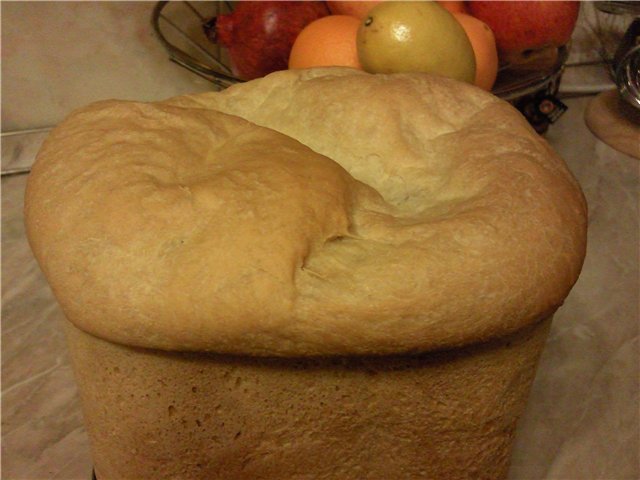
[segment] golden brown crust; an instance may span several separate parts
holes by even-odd
[[[158,480],[169,479],[192,480],[410,480],[506,480],[517,419],[523,410],[550,324],[550,318],[507,337],[459,349],[415,355],[285,358],[256,358],[193,352],[164,352],[122,346],[93,337],[67,324],[67,336],[92,451],[93,463],[99,480]]]
[[[427,75],[370,75],[347,68],[281,72],[216,93],[180,97],[157,103],[101,102],[75,113],[53,132],[40,152],[29,182],[25,213],[32,248],[68,318],[80,328],[115,342],[154,348],[249,354],[298,355],[412,352],[463,344],[510,332],[550,314],[561,304],[579,274],[585,252],[586,208],[581,191],[562,161],[513,108],[491,95],[461,83]]]

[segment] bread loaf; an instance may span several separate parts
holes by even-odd
[[[510,333],[551,315],[561,304],[579,275],[585,251],[586,207],[580,189],[564,163],[511,105],[474,87],[444,78],[417,74],[371,75],[345,67],[281,72],[219,92],[182,96],[161,102],[103,101],[76,111],[52,132],[40,151],[28,183],[25,212],[30,243],[68,319],[83,331],[117,343],[149,348],[257,355],[401,354],[459,346]]]
[[[425,74],[373,75],[344,68],[280,72],[220,92],[182,96],[159,102],[103,101],[78,110],[54,130],[43,145],[29,179],[24,207],[30,244],[68,320],[67,336],[98,480],[392,479],[504,480],[518,417],[522,413],[553,315],[577,279],[585,253],[586,207],[580,188],[561,159],[509,104],[472,86]]]

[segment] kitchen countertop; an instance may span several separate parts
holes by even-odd
[[[556,315],[525,415],[520,422],[509,480],[616,480],[640,478],[639,357],[639,185],[639,161],[617,152],[595,138],[586,127],[582,118],[590,97],[566,99],[569,110],[546,134],[546,138],[565,159],[584,190],[590,211],[587,258],[581,276],[567,300]],[[90,479],[91,459],[62,333],[63,316],[33,258],[25,238],[22,211],[27,174],[3,175],[2,181],[2,479]],[[3,139],[3,164],[29,165],[43,134],[39,133]]]

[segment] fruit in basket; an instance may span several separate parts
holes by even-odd
[[[452,13],[468,13],[466,6],[466,2],[463,0],[437,0],[439,4]]]
[[[358,32],[357,43],[359,58],[364,70],[374,73],[423,72],[438,74],[473,83],[475,79],[475,59],[472,46],[463,28],[450,12],[436,2],[405,2],[383,2],[373,8],[361,23]]]
[[[580,5],[580,1],[474,1],[468,3],[469,12],[475,17],[486,23],[494,32],[498,49],[502,53],[525,52],[531,50],[536,50],[550,46],[558,47],[564,45],[569,41],[577,21]]]
[[[496,80],[499,66],[499,59],[494,35],[490,27],[480,20],[470,15],[463,13],[453,13],[454,16],[463,27],[471,43],[475,55],[476,65],[475,85],[488,91],[490,91]]]
[[[346,1],[328,1],[326,2],[331,13],[337,15],[349,15],[354,16],[360,19],[364,18],[369,11],[382,0],[358,1]]]
[[[522,51],[510,52],[501,52],[500,61],[503,66],[514,72],[533,72],[551,69],[558,61],[559,54],[558,47],[552,45],[536,49],[530,49]]]
[[[301,30],[313,21],[330,14],[326,2],[318,1],[243,1],[236,3],[234,10],[229,14],[219,15],[206,22],[203,26],[206,36],[213,42],[221,45],[227,49],[234,75],[244,80],[258,78],[274,71],[286,69],[291,48]]]
[[[289,69],[328,66],[345,66],[357,68],[361,68],[359,63],[356,45],[356,37],[360,22],[357,17],[346,15],[330,15],[314,21],[305,27],[297,37],[292,47],[289,59]]]

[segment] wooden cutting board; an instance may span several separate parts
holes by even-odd
[[[611,90],[599,94],[590,101],[585,112],[585,121],[587,126],[596,137],[616,150],[640,160],[640,111],[624,101],[620,96],[617,90]]]

